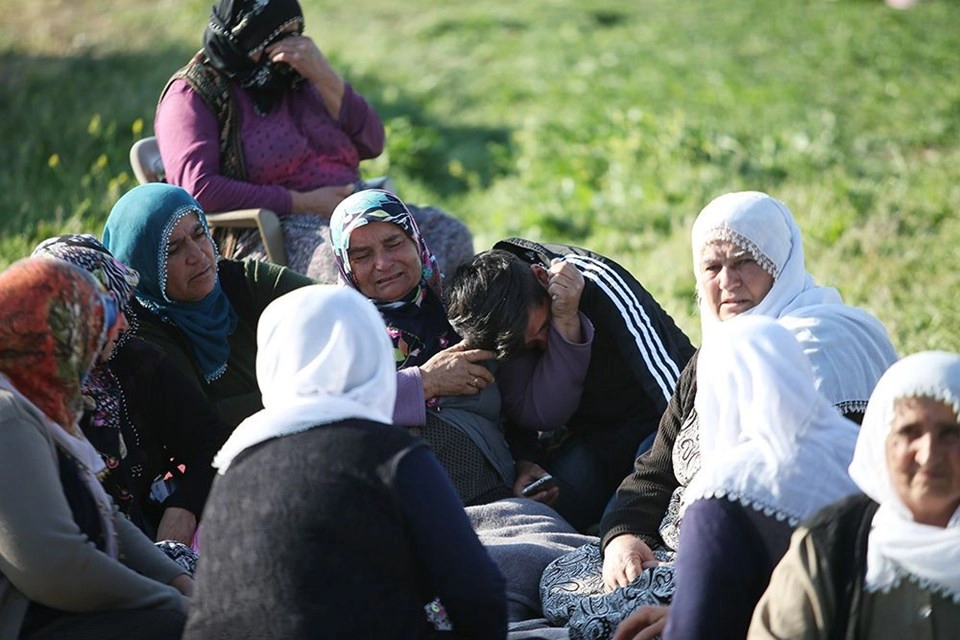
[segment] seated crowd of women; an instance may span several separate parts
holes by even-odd
[[[340,285],[321,285],[282,266],[220,257],[200,204],[180,187],[157,183],[134,188],[114,205],[99,240],[91,236],[57,236],[0,274],[0,480],[0,638],[304,638],[308,637],[641,638],[949,637],[960,625],[960,355],[932,351],[899,359],[880,321],[814,281],[805,268],[800,230],[786,205],[758,191],[727,194],[707,204],[693,225],[692,246],[703,344],[683,371],[652,445],[612,497],[595,536],[578,533],[550,508],[559,491],[554,485],[524,498],[524,485],[550,471],[517,455],[505,438],[494,353],[463,344],[447,317],[440,269],[409,208],[392,193],[360,190],[336,205],[328,228]]]

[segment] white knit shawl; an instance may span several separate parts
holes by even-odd
[[[713,339],[701,348],[698,363],[696,408],[700,423],[699,438],[702,466],[683,496],[685,506],[700,498],[724,497],[794,524],[828,504],[857,491],[847,472],[856,441],[858,425],[841,417],[816,390],[810,364],[790,332],[773,320],[761,317],[736,317],[719,325]]]

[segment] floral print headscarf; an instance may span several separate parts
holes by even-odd
[[[117,338],[114,355],[129,337],[136,332],[137,324],[136,316],[131,310],[130,302],[140,278],[138,272],[128,267],[114,257],[95,236],[88,234],[68,234],[49,238],[41,242],[33,251],[32,256],[50,256],[63,260],[92,273],[109,292],[113,294],[121,310],[126,316],[131,327]]]
[[[83,409],[81,386],[106,340],[107,330],[105,323],[107,312],[105,294],[92,275],[63,261],[45,257],[34,257],[17,261],[0,275],[0,345],[0,370],[21,393],[54,422],[72,435],[79,435],[77,424]]]
[[[331,241],[341,281],[348,286],[359,291],[359,286],[352,271],[348,255],[351,233],[366,224],[379,222],[395,224],[401,228],[418,247],[421,266],[421,278],[418,286],[401,299],[394,301],[374,301],[387,327],[388,334],[393,342],[397,369],[423,364],[436,353],[460,340],[448,322],[442,298],[441,275],[437,261],[420,233],[415,221],[405,204],[393,194],[382,190],[371,189],[357,192],[344,199],[333,212],[330,223]]]

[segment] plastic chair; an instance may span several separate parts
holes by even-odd
[[[263,241],[268,260],[279,265],[287,265],[283,234],[277,214],[272,210],[260,208],[238,210],[215,213],[204,212],[210,227],[257,228]],[[137,140],[130,149],[130,162],[134,174],[140,184],[165,181],[165,174],[156,138],[152,136]]]

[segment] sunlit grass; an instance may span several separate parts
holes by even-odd
[[[806,234],[808,268],[821,282],[837,286],[849,301],[868,307],[885,322],[902,352],[934,347],[960,350],[956,214],[960,204],[960,53],[960,4],[933,0],[906,12],[891,11],[880,1],[637,2],[536,0],[471,3],[425,0],[403,3],[359,0],[348,3],[304,1],[308,30],[344,75],[375,105],[388,127],[388,150],[363,166],[368,176],[389,173],[409,201],[435,204],[469,222],[480,249],[509,234],[576,243],[608,253],[630,267],[694,338],[698,337],[687,234],[695,214],[713,196],[734,189],[764,189],[790,204]],[[0,33],[0,204],[0,266],[26,253],[41,237],[66,230],[99,231],[113,201],[133,184],[126,155],[133,140],[151,133],[156,98],[167,77],[197,49],[210,2],[125,0],[113,3],[11,0]]]

